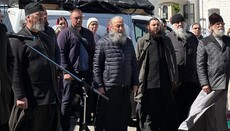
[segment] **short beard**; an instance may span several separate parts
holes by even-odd
[[[127,35],[124,33],[120,33],[112,31],[110,31],[109,34],[111,41],[114,43],[123,45],[124,44],[127,42]]]
[[[224,36],[224,34],[225,30],[217,30],[213,32],[215,33],[215,34],[220,37]]]
[[[44,31],[45,30],[44,25],[44,23],[40,23],[38,22],[32,26],[32,30],[39,31]]]
[[[187,33],[185,29],[181,28],[178,29],[172,28],[175,33],[177,37],[183,40],[186,40],[188,38],[189,34]]]

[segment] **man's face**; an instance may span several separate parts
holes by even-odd
[[[176,28],[176,30],[181,28],[184,29],[184,22],[182,21],[175,23],[172,25],[174,28],[175,30]]]
[[[194,24],[192,27],[192,32],[195,36],[199,37],[201,34],[201,28],[199,24]]]
[[[147,27],[149,31],[149,32],[151,35],[155,35],[159,32],[161,27],[160,26],[160,22],[157,20],[151,20],[148,26]]]
[[[215,35],[219,36],[223,36],[225,31],[225,28],[224,27],[225,23],[223,22],[216,22],[215,24],[211,25],[211,29]]]
[[[83,17],[82,12],[76,11],[72,12],[72,13],[70,17],[71,22],[73,27],[80,30],[80,29],[82,25]]]
[[[36,12],[32,14],[27,17],[27,20],[30,25],[29,24],[29,29],[36,32],[41,31],[45,30],[44,29],[44,12],[42,11],[38,11],[40,12]]]
[[[123,19],[119,18],[115,19],[112,21],[111,29],[113,32],[120,33],[124,33],[125,29],[124,26]]]

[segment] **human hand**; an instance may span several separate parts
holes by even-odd
[[[105,93],[104,87],[100,87],[96,90],[102,94],[106,94]]]
[[[209,85],[206,85],[202,87],[202,90],[207,93],[207,94],[211,92],[211,89]]]
[[[69,74],[64,74],[64,80],[73,80],[73,77]]]
[[[22,109],[24,110],[28,108],[28,102],[26,97],[25,97],[21,99],[16,101],[16,106],[17,106]]]
[[[135,85],[133,87],[133,91],[135,94],[138,90],[138,87],[139,86]]]

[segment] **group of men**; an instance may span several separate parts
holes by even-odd
[[[69,131],[72,103],[76,93],[79,94],[82,100],[84,91],[83,89],[84,83],[75,79],[74,76],[84,79],[88,84],[94,82],[94,88],[101,94],[107,95],[109,101],[99,96],[97,103],[97,111],[95,121],[95,131],[127,131],[127,127],[131,116],[131,111],[130,96],[131,92],[135,93],[135,99],[137,102],[138,130],[149,131],[169,131],[184,130],[188,130],[227,131],[226,112],[228,101],[228,91],[230,51],[230,38],[224,35],[224,23],[222,17],[218,14],[214,13],[209,18],[210,23],[211,35],[198,41],[198,37],[187,31],[184,17],[180,14],[176,14],[171,18],[172,32],[162,33],[161,23],[159,19],[154,17],[150,19],[147,25],[148,33],[138,40],[136,52],[132,42],[126,35],[124,25],[123,18],[119,16],[113,17],[109,22],[109,32],[95,43],[94,34],[89,30],[82,26],[83,15],[80,9],[74,9],[70,14],[71,25],[60,32],[57,39],[54,31],[48,27],[47,14],[45,9],[40,3],[32,2],[25,7],[26,21],[24,27],[16,34],[35,37],[35,41],[15,39],[8,40],[5,36],[6,28],[2,23],[0,29],[2,44],[0,49],[2,53],[1,57],[0,72],[0,118],[1,129],[13,131],[39,131],[43,130],[48,131]],[[53,60],[70,73],[63,71],[63,82],[62,97],[60,102],[57,78],[57,68],[49,59]],[[89,113],[84,114],[84,109],[81,105],[80,112],[80,130],[90,130],[84,128],[83,117],[89,118]],[[15,106],[10,107],[11,87],[14,94]],[[203,121],[201,126],[194,123],[194,118],[201,117]],[[33,49],[35,49],[49,58],[47,59]],[[89,112],[88,107],[86,112]],[[83,105],[84,101],[80,103]]]

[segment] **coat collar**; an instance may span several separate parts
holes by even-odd
[[[218,47],[223,50],[225,50],[226,46],[229,45],[230,45],[230,42],[228,37],[224,35],[222,38],[223,39],[223,43],[222,48],[216,39],[213,35],[210,35],[209,38],[211,42],[212,42]]]

